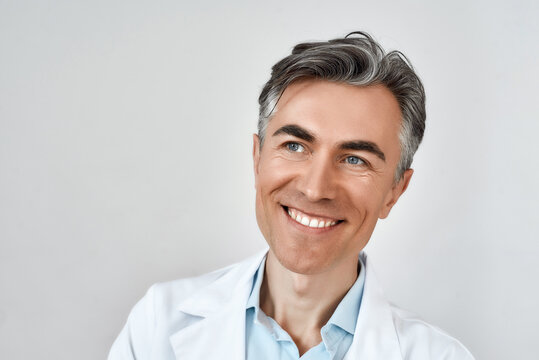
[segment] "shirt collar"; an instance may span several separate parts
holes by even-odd
[[[365,279],[365,265],[361,257],[359,257],[359,273],[355,282],[341,301],[326,325],[331,324],[338,326],[352,335],[354,334],[360,307]],[[247,302],[246,309],[254,308],[256,314],[255,318],[258,318],[259,306],[259,295],[264,276],[265,264],[266,259],[264,258],[255,274],[252,290]]]
[[[259,298],[260,290],[262,283],[264,275],[265,267],[266,257],[264,257],[257,270],[254,276],[253,285],[252,289],[247,302],[246,309],[253,308],[255,309],[255,313],[258,313],[259,307]]]

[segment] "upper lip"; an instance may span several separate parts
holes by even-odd
[[[327,219],[335,221],[342,221],[343,219],[339,217],[335,217],[333,214],[331,215],[316,211],[317,212],[309,211],[311,210],[306,210],[300,207],[290,205],[286,205],[282,204],[282,206],[288,209],[289,208],[296,209],[310,217],[326,218]]]

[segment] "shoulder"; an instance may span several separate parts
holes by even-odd
[[[462,343],[437,327],[428,323],[415,314],[400,308],[388,302],[375,273],[369,258],[366,254],[362,253],[362,259],[366,265],[366,277],[360,315],[366,316],[369,320],[363,320],[363,325],[372,329],[377,329],[379,338],[376,343],[380,351],[391,348],[390,354],[394,357],[388,356],[387,358],[410,360],[434,359],[441,360],[473,360],[474,358]]]
[[[151,286],[140,302],[144,304],[146,318],[152,318],[155,323],[165,323],[170,320],[177,321],[176,317],[178,312],[198,316],[202,316],[216,308],[230,297],[236,287],[251,280],[254,273],[265,255],[265,250],[242,261],[208,273],[202,275],[157,283]],[[141,306],[137,305],[135,309]]]
[[[266,252],[262,252],[243,261],[203,275],[165,282],[157,283],[151,286],[146,293],[131,310],[126,323],[113,345],[109,354],[109,359],[128,359],[169,358],[160,355],[165,353],[170,355],[171,348],[168,339],[175,332],[187,326],[209,312],[214,311],[234,293],[234,289],[240,284],[249,281]],[[154,354],[160,354],[157,358]]]
[[[240,265],[238,264],[235,264],[204,274],[196,276],[183,278],[170,281],[162,282],[153,284],[149,289],[145,297],[150,298],[152,302],[157,303],[156,309],[170,308],[174,307],[186,300],[187,298],[215,282],[232,271]]]
[[[250,281],[255,272],[266,253],[266,249],[242,261],[208,273],[202,275],[154,284],[149,290],[146,296],[152,297],[156,309],[178,308],[182,304],[189,304],[193,302],[197,303],[197,309],[205,306],[199,302],[218,303],[228,298],[234,288],[243,282]]]
[[[462,343],[439,328],[428,323],[413,313],[402,309],[390,303],[390,305],[394,324],[402,354],[404,359],[421,359],[474,360],[473,356],[465,347]]]

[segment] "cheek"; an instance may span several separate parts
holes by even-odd
[[[278,158],[271,159],[268,159],[260,163],[257,183],[258,181],[258,191],[265,197],[272,195],[277,191],[285,186],[293,177],[293,169],[288,162]]]
[[[277,170],[275,171],[266,163],[261,162],[257,176],[256,187],[256,216],[259,227],[264,235],[270,235],[272,221],[276,215],[277,205],[276,195],[278,191],[281,181]]]
[[[383,186],[379,183],[372,181],[374,179],[363,179],[359,182],[350,182],[347,192],[350,206],[354,209],[353,210],[361,219],[366,220],[372,217],[377,218],[378,213],[382,206],[384,197]]]
[[[257,189],[255,206],[256,218],[258,225],[263,234],[265,234],[267,228],[266,221],[266,213],[265,211],[263,202],[261,198],[260,191]]]

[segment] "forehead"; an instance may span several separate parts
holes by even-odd
[[[274,116],[268,125],[269,135],[282,126],[292,124],[300,126],[316,135],[320,142],[329,144],[347,141],[361,140],[374,142],[392,157],[398,158],[400,154],[399,134],[401,121],[401,113],[399,105],[395,97],[389,89],[382,85],[375,85],[362,87],[322,80],[307,79],[295,82],[288,86],[277,103]]]

